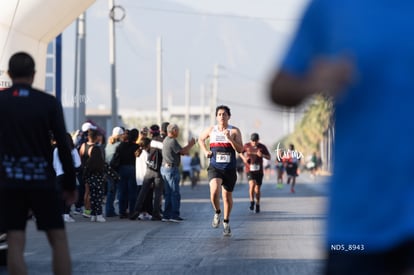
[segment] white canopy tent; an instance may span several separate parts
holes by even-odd
[[[0,89],[8,87],[11,83],[7,74],[8,60],[13,53],[20,51],[25,51],[32,55],[35,60],[37,73],[34,85],[39,88],[44,89],[47,45],[94,2],[96,0],[0,0],[1,5],[0,14]]]

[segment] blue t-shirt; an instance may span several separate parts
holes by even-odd
[[[414,238],[414,127],[412,109],[414,94],[414,45],[412,15],[414,8],[414,1],[393,2],[368,0],[360,1],[345,1],[317,0],[310,3],[299,26],[282,66],[281,70],[298,75],[303,75],[315,57],[321,56],[333,58],[340,56],[348,56],[355,64],[355,81],[335,102],[335,166],[330,189],[327,228],[327,246],[338,244],[363,244],[366,251],[377,251],[390,248],[409,238]]]

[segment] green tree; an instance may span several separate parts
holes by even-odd
[[[334,110],[333,101],[328,97],[321,95],[317,95],[312,99],[307,107],[304,115],[300,122],[295,127],[294,132],[277,141],[273,147],[276,149],[278,144],[283,148],[287,148],[290,143],[294,144],[296,149],[302,152],[306,155],[316,151],[320,151],[321,142],[325,139],[328,132],[328,129],[333,127],[333,114]]]

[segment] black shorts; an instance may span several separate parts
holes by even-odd
[[[264,174],[263,173],[259,173],[249,172],[247,174],[248,181],[253,180],[255,181],[258,186],[262,185],[263,179]]]
[[[28,215],[31,210],[34,216],[35,216],[38,230],[46,231],[52,229],[63,229],[64,225],[62,213],[63,202],[61,198],[61,194],[58,190],[52,189],[37,189],[33,190],[23,189],[0,189],[0,219],[1,227],[5,230],[25,230]]]
[[[187,177],[191,179],[191,175],[190,171],[182,171],[182,176],[181,177],[182,181],[186,180]]]
[[[297,171],[298,167],[297,163],[288,163],[286,167],[286,172],[288,176],[292,177],[296,177],[298,176]]]
[[[222,179],[222,185],[225,190],[229,192],[232,192],[236,183],[237,179],[237,175],[236,168],[232,169],[228,169],[224,170],[215,168],[216,167],[209,166],[207,170],[208,172],[208,179],[210,183],[211,179],[218,178]]]
[[[346,251],[330,251],[325,271],[325,275],[336,274],[334,275],[363,274],[403,274],[409,270],[414,270],[414,239],[412,239],[387,251],[382,252]]]

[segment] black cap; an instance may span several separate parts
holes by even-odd
[[[258,141],[259,139],[259,135],[256,133],[252,133],[251,135],[251,139],[250,137],[251,141]]]
[[[160,129],[158,125],[155,124],[151,126],[150,129],[150,133],[153,135],[159,135],[160,131]]]

